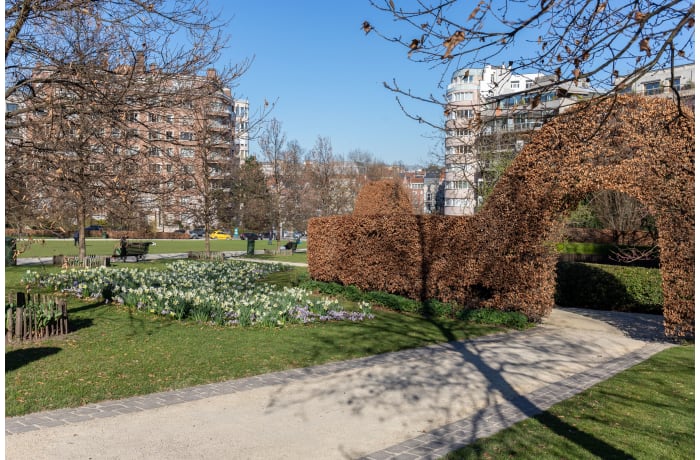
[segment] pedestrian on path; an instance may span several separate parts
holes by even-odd
[[[122,236],[120,239],[120,254],[123,262],[127,261],[126,260],[127,254],[127,240],[126,236]]]

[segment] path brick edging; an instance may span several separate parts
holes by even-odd
[[[423,460],[440,458],[481,438],[488,437],[519,422],[545,411],[555,404],[571,397],[647,359],[672,345],[668,343],[647,343],[642,348],[557,382],[547,385],[528,394],[484,409],[474,416],[454,422],[422,435],[361,457],[361,460],[412,459]]]

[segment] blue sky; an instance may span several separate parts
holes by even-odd
[[[231,17],[228,29],[230,45],[221,58],[223,62],[238,62],[247,57],[255,57],[252,66],[233,89],[235,96],[249,99],[251,112],[262,105],[264,100],[276,101],[276,106],[271,116],[280,120],[289,140],[296,139],[305,150],[312,148],[318,136],[329,137],[335,154],[344,155],[355,149],[362,150],[387,163],[401,162],[407,165],[424,165],[438,160],[430,152],[441,153],[441,145],[437,133],[430,127],[407,118],[395,101],[395,95],[383,87],[383,81],[391,82],[395,78],[402,85],[418,94],[442,95],[444,91],[437,86],[441,78],[440,70],[430,69],[424,64],[409,62],[403,49],[372,34],[366,36],[360,27],[365,19],[373,23],[386,22],[389,18],[371,7],[366,0],[333,1],[327,0],[286,1],[282,0],[211,0],[210,5],[214,11],[221,9],[226,17]],[[440,120],[441,108],[429,105],[414,108],[432,119]],[[259,151],[256,142],[251,142],[251,153]]]

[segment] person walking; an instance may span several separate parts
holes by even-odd
[[[74,246],[78,246],[79,242],[79,230],[76,230],[74,233],[73,237],[74,239]]]
[[[126,236],[122,236],[120,239],[120,254],[123,262],[127,261],[126,260],[127,254],[127,240]]]

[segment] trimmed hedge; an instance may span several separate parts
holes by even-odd
[[[531,320],[537,320],[549,314],[554,304],[556,285],[555,275],[557,258],[553,245],[562,238],[562,216],[590,193],[600,190],[615,190],[637,198],[656,218],[664,299],[665,333],[672,336],[694,336],[695,279],[694,274],[694,233],[695,217],[694,192],[695,126],[693,113],[667,100],[630,96],[617,96],[580,104],[545,124],[519,154],[503,175],[481,210],[474,216],[413,216],[400,204],[405,202],[395,186],[384,184],[361,196],[371,202],[356,203],[360,212],[352,216],[335,216],[310,219],[308,227],[308,255],[309,273],[313,279],[358,286],[364,290],[385,291],[418,300],[435,299],[473,309],[482,308],[522,312]]]
[[[465,309],[453,303],[446,303],[435,300],[430,300],[421,302],[385,292],[375,291],[363,291],[355,286],[346,286],[336,283],[328,283],[306,279],[300,282],[301,287],[336,297],[341,297],[354,302],[366,301],[374,305],[379,305],[392,310],[402,312],[417,313],[427,317],[448,318],[458,318],[462,320],[476,323],[498,325],[516,329],[524,329],[530,324],[527,317],[523,314],[518,312],[507,312],[489,309]]]
[[[579,307],[595,309],[644,313],[663,314],[663,297],[661,275],[658,269],[579,263],[559,262],[557,266],[557,286],[555,296],[555,304],[566,307]]]

